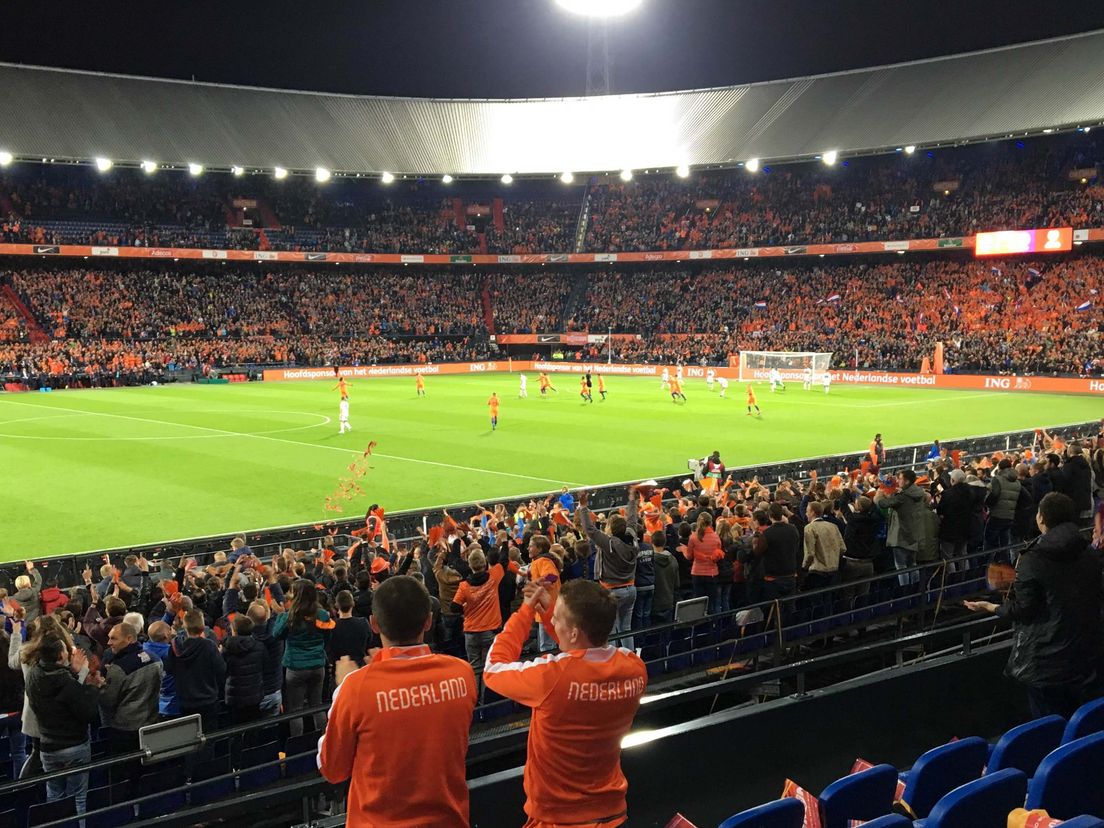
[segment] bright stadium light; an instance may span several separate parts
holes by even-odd
[[[4,150],[6,151],[0,151],[0,167],[5,167],[9,165],[13,162],[13,156],[11,152]]]
[[[566,184],[570,184],[574,182],[574,174],[570,171],[566,171],[561,174],[560,179],[562,183]]]
[[[633,171],[627,168],[620,171],[620,176],[621,180],[625,182],[631,181],[633,177]]]
[[[676,169],[676,175],[680,178],[685,178],[689,177],[690,173],[690,167],[685,164],[680,164]]]
[[[838,152],[835,150],[829,150],[823,154],[822,159],[823,163],[829,166],[833,165],[836,163],[838,156]]]
[[[505,185],[509,185],[513,183],[513,176],[508,173],[501,176],[501,183]]]
[[[752,158],[747,161],[745,165],[745,169],[751,172],[755,172],[759,170],[760,162],[758,158]]]
[[[275,179],[280,180],[286,179],[288,175],[288,170],[284,168],[278,166],[274,168],[273,174]]]
[[[908,145],[904,147],[904,152],[909,155],[913,154],[916,149],[916,145]]]
[[[145,173],[150,174],[154,173],[157,169],[157,163],[153,161],[147,160],[143,160],[140,165],[141,168]]]
[[[197,176],[201,175],[204,171],[204,166],[196,162],[192,162],[188,164],[188,170],[191,176]]]
[[[97,157],[94,162],[97,169],[101,172],[107,172],[113,167],[113,163],[110,159],[102,157]]]
[[[381,178],[382,183],[387,184],[391,184],[395,179],[393,174],[386,171],[382,173]]]
[[[442,178],[442,183],[447,185],[452,183],[455,179],[449,174],[445,174]]]
[[[326,182],[330,179],[331,175],[330,171],[325,168],[319,167],[315,169],[315,179],[320,183]]]
[[[234,177],[239,177],[243,176],[245,172],[244,168],[238,165],[233,165],[231,168],[231,172]]]
[[[557,4],[562,8],[573,13],[591,17],[613,17],[623,15],[636,9],[642,4],[643,0],[557,0]]]

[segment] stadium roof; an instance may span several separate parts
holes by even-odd
[[[0,148],[18,156],[85,160],[100,156],[134,164],[148,158],[163,164],[201,163],[207,167],[309,170],[471,175],[591,172],[689,165],[731,165],[752,157],[768,160],[804,159],[834,148],[842,155],[892,150],[905,144],[929,145],[1096,124],[1104,121],[1104,30],[1073,36],[948,57],[798,79],[674,93],[534,100],[450,100],[357,96],[228,86],[0,64]]]

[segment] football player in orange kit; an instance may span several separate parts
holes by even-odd
[[[757,402],[754,390],[751,384],[747,384],[747,415],[751,416],[751,410],[754,406],[757,416],[761,416],[761,411],[757,404]]]
[[[550,595],[541,583],[528,584],[521,609],[514,613],[494,642],[484,670],[484,681],[491,690],[532,708],[527,757],[524,773],[526,828],[546,828],[567,824],[581,828],[613,828],[627,821],[627,783],[620,766],[621,740],[629,731],[647,684],[647,667],[633,651],[607,644],[617,613],[617,602],[607,589],[593,581],[578,579],[564,583],[552,612],[552,626],[561,652],[524,662],[519,659],[537,613],[546,611]]]

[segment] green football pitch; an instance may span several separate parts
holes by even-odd
[[[427,377],[427,397],[417,398],[412,378],[350,381],[352,433],[338,434],[338,399],[332,381],[156,387],[0,395],[0,560],[16,560],[361,515],[376,500],[389,511],[504,498],[554,489],[641,479],[686,471],[686,459],[719,449],[729,467],[843,452],[861,453],[877,431],[889,446],[1100,418],[1101,400],[1076,396],[834,386],[829,395],[790,384],[786,391],[772,394],[763,383],[757,387],[762,419],[745,416],[744,387],[733,382],[725,400],[699,380],[686,382],[687,403],[674,404],[657,379],[610,377],[608,400],[586,404],[579,399],[577,376],[555,376],[560,393],[541,398],[530,373],[528,399],[519,399],[517,374]],[[373,439],[377,444],[360,483],[367,494],[345,502],[342,516],[324,510],[324,502]],[[502,399],[498,431],[490,429],[487,400],[492,391]]]

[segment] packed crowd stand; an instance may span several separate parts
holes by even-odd
[[[333,783],[353,776],[348,809],[362,819],[417,808],[467,810],[462,761],[473,709],[491,691],[534,708],[529,765],[542,768],[548,759],[532,755],[573,738],[563,723],[594,709],[549,695],[578,656],[620,671],[625,704],[616,724],[583,729],[594,750],[565,753],[549,773],[574,775],[574,808],[625,806],[616,748],[631,722],[647,679],[631,633],[672,621],[676,602],[701,596],[712,615],[897,570],[902,595],[922,588],[918,566],[954,568],[968,554],[1007,556],[1010,544],[1024,542],[1014,593],[1001,605],[977,602],[967,608],[998,612],[1034,631],[1012,653],[1013,674],[1027,689],[1035,714],[1078,704],[1095,692],[1099,638],[1071,633],[1060,613],[1085,610],[1071,597],[1040,616],[1037,591],[1067,576],[1063,562],[1093,563],[1098,593],[1104,534],[1104,433],[1068,439],[1039,430],[1030,449],[975,457],[935,442],[923,468],[887,475],[881,434],[853,465],[830,478],[763,486],[756,477],[736,481],[717,452],[704,461],[699,484],[689,479],[673,493],[650,484],[629,487],[625,506],[603,515],[590,511],[587,491],[483,508],[465,521],[445,512],[412,544],[388,539],[385,510],[373,504],[351,543],[334,534],[314,549],[288,550],[261,561],[239,536],[205,568],[192,559],[97,561],[83,569],[80,584],[67,588],[29,562],[2,599],[3,706],[14,777],[83,766],[93,757],[92,727],[110,756],[135,750],[139,727],[183,715],[200,715],[205,731],[318,708],[333,694],[327,733],[319,744],[322,773]],[[357,733],[370,732],[403,754],[399,735],[361,709],[405,680],[393,658],[432,656],[422,669],[439,669],[455,682],[446,734],[427,707],[403,726],[439,734],[444,752],[463,744],[456,767],[440,768],[462,790],[423,785],[412,799],[385,796],[392,774],[356,751]],[[89,774],[77,773],[45,783],[48,801],[73,796],[77,812],[85,811]],[[565,807],[560,794],[526,775],[527,811]],[[321,730],[327,722],[313,714],[289,720],[287,738]],[[116,766],[114,781],[138,795],[139,765]],[[389,751],[386,765],[416,761]],[[560,649],[569,655],[522,662]],[[358,690],[337,693],[350,680]]]
[[[1005,227],[1098,226],[1104,218],[1104,189],[1096,184],[1095,174],[1071,180],[1070,170],[1092,170],[1101,159],[1096,138],[1078,134],[1030,143],[1006,142],[923,153],[852,159],[831,169],[817,162],[773,167],[766,163],[757,175],[741,170],[699,172],[684,180],[665,174],[624,181],[598,176],[589,185],[591,208],[585,250],[595,252],[703,249],[956,236]],[[0,178],[0,242],[229,248],[392,253],[521,253],[574,251],[581,201],[566,196],[560,182],[540,181],[471,194],[422,179],[398,181],[386,189],[376,181],[335,180],[325,185],[295,176],[278,182],[265,175],[189,177],[179,171],[162,171],[153,176],[118,168],[105,177],[85,168],[45,165],[13,169]],[[503,230],[485,215],[456,220],[453,197],[486,206],[495,196],[504,199]],[[269,212],[252,211],[253,225],[241,228],[234,202],[244,199],[268,206]],[[264,237],[251,228],[265,226]]]
[[[13,307],[1,303],[0,373],[53,376],[92,373],[106,381],[178,369],[193,372],[249,363],[337,364],[410,363],[481,360],[499,353],[490,345],[482,305],[484,288],[490,296],[496,334],[574,330],[640,334],[640,339],[615,339],[611,355],[619,362],[722,364],[741,350],[832,351],[833,367],[915,371],[939,341],[944,342],[946,371],[1104,376],[1104,257],[1072,254],[1066,258],[980,261],[945,260],[804,264],[782,267],[765,264],[592,271],[449,272],[445,271],[255,270],[250,267],[134,269],[34,267],[3,276],[39,318],[52,341],[32,344]],[[571,351],[578,360],[606,360],[612,350],[606,343]]]

